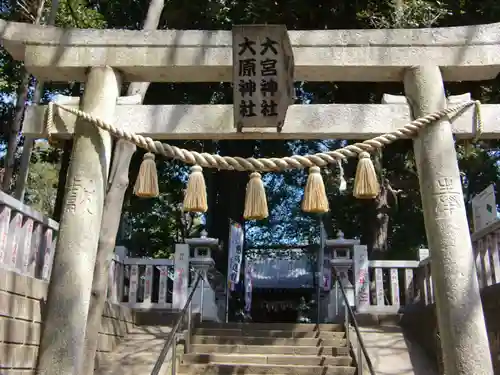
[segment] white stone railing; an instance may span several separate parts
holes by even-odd
[[[481,230],[472,234],[471,237],[475,261],[475,267],[477,274],[479,286],[481,289],[485,287],[500,283],[500,220],[498,220]],[[430,263],[430,258],[421,261],[420,265],[416,272],[418,276],[419,282],[417,285],[419,293],[421,297],[420,301],[426,305],[431,304],[435,302],[431,272]]]
[[[419,266],[420,261],[387,261],[375,260],[369,262],[370,273],[374,279],[371,285],[371,303],[369,309],[372,312],[377,312],[381,313],[390,312],[398,312],[403,307],[413,302],[415,295],[415,279],[416,270]]]
[[[174,294],[183,292],[174,289],[175,268],[174,270],[175,261],[171,259],[130,258],[126,256],[127,248],[117,246],[110,268],[109,277],[108,299],[116,303],[124,304],[133,309],[173,309]],[[193,312],[203,312],[204,318],[217,319],[219,313],[215,293],[208,280],[195,291],[193,299]],[[191,290],[191,282],[195,279],[188,276],[187,293]],[[203,286],[204,292],[200,292]],[[190,271],[190,276],[194,275]]]
[[[59,224],[58,223],[12,197],[0,191],[0,266],[4,268],[10,269],[22,274],[40,279],[49,280],[52,266],[52,263]]]
[[[394,313],[401,312],[405,306],[414,303],[417,298],[421,295],[420,290],[426,288],[430,283],[430,272],[427,277],[423,276],[428,268],[428,249],[419,249],[419,260],[374,260],[368,261],[368,275],[370,282],[370,293],[369,297],[370,303],[363,306],[362,312],[373,313]]]
[[[113,260],[110,267],[109,280],[108,298],[117,303],[126,303],[130,308],[151,309],[159,308],[163,309],[172,307],[172,300],[174,261],[169,259],[130,258],[126,256],[126,249],[122,247],[117,247]]]
[[[430,258],[428,257],[420,262],[420,266],[415,270],[416,276],[416,295],[419,298],[412,302],[418,302],[427,305],[431,304],[435,302],[433,282],[431,272],[431,265]]]
[[[475,259],[475,262],[479,285],[481,288],[495,284],[500,283],[500,256],[499,252],[500,232],[500,220],[497,220],[485,228],[477,232],[473,233],[471,237]]]

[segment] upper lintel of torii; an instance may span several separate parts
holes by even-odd
[[[91,66],[110,66],[122,71],[125,81],[168,82],[232,82],[232,31],[172,30],[147,31],[75,29],[65,29],[4,21],[0,20],[1,43],[16,60],[24,60],[26,69],[39,79],[46,81],[84,81],[86,69]],[[295,62],[294,81],[365,81],[369,82],[400,81],[405,68],[416,65],[425,60],[441,67],[444,81],[483,80],[495,78],[500,71],[500,23],[462,27],[415,29],[288,31]]]

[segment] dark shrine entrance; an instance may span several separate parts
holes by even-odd
[[[246,249],[247,254],[252,254],[245,259],[245,301],[247,316],[252,322],[269,323],[309,323],[315,321],[313,314],[316,309],[317,284],[315,277],[317,266],[317,258],[318,246],[308,245],[270,245]]]
[[[288,323],[307,322],[309,314],[308,308],[309,302],[314,298],[314,290],[310,288],[278,289],[276,288],[260,288],[252,290],[252,306],[251,311],[252,321],[264,323]]]

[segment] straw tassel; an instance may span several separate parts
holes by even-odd
[[[188,181],[183,204],[183,210],[186,212],[205,212],[208,210],[207,199],[206,186],[203,174],[202,169],[199,165],[194,165],[191,169],[191,173]]]
[[[134,186],[134,194],[139,197],[150,198],[159,196],[159,192],[157,172],[155,160],[155,155],[152,153],[147,153],[143,156],[143,160],[140,166],[139,173]]]
[[[321,174],[320,167],[314,166],[309,169],[309,173],[302,203],[302,209],[304,212],[315,213],[325,213],[329,211],[329,205],[326,193],[324,182]]]
[[[253,172],[250,176],[250,179],[247,185],[246,190],[244,217],[247,220],[261,220],[266,218],[269,216],[266,195],[265,190],[261,176],[261,174],[257,172]]]
[[[353,192],[354,197],[361,199],[375,199],[378,195],[380,191],[380,187],[375,169],[372,161],[368,152],[361,152],[359,155],[359,159],[356,171]]]

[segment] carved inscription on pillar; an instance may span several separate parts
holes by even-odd
[[[434,185],[434,193],[436,205],[435,210],[436,219],[440,220],[449,218],[464,208],[463,198],[461,188],[451,177],[440,177]]]
[[[82,213],[82,210],[86,211],[87,214],[93,215],[94,213],[91,207],[95,192],[95,188],[91,188],[87,187],[85,183],[83,178],[79,176],[75,176],[68,190],[65,211],[73,214]],[[94,185],[92,180],[89,180],[88,186]]]

